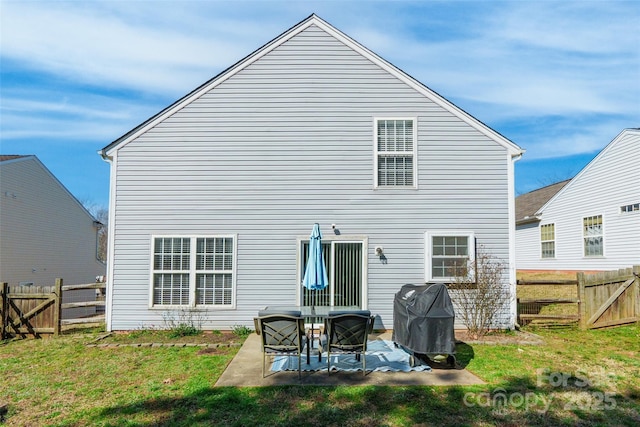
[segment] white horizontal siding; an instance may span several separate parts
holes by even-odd
[[[237,234],[237,310],[209,310],[202,314],[208,329],[227,329],[237,324],[250,325],[259,308],[270,304],[297,303],[297,238],[309,236],[313,223],[319,222],[326,237],[332,235],[331,223],[335,223],[343,236],[368,236],[368,307],[381,318],[376,327],[391,328],[393,295],[403,284],[424,282],[424,232],[431,229],[469,229],[501,258],[508,259],[508,156],[504,148],[317,28],[312,27],[285,43],[118,150],[114,202],[116,206],[113,287],[112,329],[130,329],[162,322],[162,310],[148,310],[150,239],[152,235],[198,235]],[[373,189],[373,148],[374,117],[416,116],[418,125],[418,189]],[[375,246],[384,246],[387,263],[383,265],[373,252]]]
[[[527,255],[531,252],[530,247],[535,243],[539,248],[539,231],[536,227],[536,236],[527,237],[521,230],[517,230],[517,269],[606,270],[624,268],[640,264],[640,212],[620,213],[620,207],[626,205],[640,202],[640,131],[635,130],[624,132],[616,139],[590,164],[545,208],[542,217],[544,223],[556,222],[556,260],[540,259],[539,252],[535,258],[527,258],[520,248],[527,248]],[[603,215],[604,239],[604,257],[583,257],[583,248],[582,219],[587,216]]]

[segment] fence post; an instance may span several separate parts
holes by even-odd
[[[577,272],[577,279],[578,283],[577,287],[578,295],[578,305],[579,325],[580,329],[586,329],[586,325],[587,317],[586,319],[585,282],[585,276],[584,272]]]
[[[54,313],[54,336],[59,336],[61,331],[61,327],[62,307],[61,309],[62,301],[62,292],[63,278],[57,278],[55,283],[55,287],[54,294],[55,292]]]
[[[8,283],[4,282],[0,284],[0,340],[5,340],[7,322],[8,320]]]
[[[635,311],[634,315],[636,318],[640,318],[640,265],[636,265],[632,267],[632,272],[635,277],[635,284],[634,282],[635,290],[634,296],[635,298]]]

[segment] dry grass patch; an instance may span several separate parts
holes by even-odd
[[[567,300],[574,299],[578,299],[578,295],[577,284],[556,284],[552,285],[518,285],[516,288],[516,295],[519,300],[545,300],[562,299]],[[554,315],[578,315],[578,303],[573,303],[553,304],[547,303],[535,304],[529,303],[522,307],[523,313],[533,314]],[[525,272],[520,271],[516,273],[518,281],[555,281],[576,280],[576,273],[557,271],[533,272],[529,271]],[[544,323],[545,321],[537,319],[536,323]],[[554,320],[554,324],[560,321]]]

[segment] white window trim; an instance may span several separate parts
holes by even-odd
[[[606,222],[604,213],[598,213],[591,215],[584,215],[580,218],[581,234],[581,250],[583,259],[595,259],[604,258],[606,254],[606,241],[605,237],[606,235],[605,224]],[[599,215],[602,219],[602,234],[601,232],[602,240],[602,255],[585,255],[585,247],[584,245],[586,237],[584,233],[584,219],[592,217],[598,217]]]
[[[149,258],[149,268],[150,272],[149,281],[149,295],[148,308],[154,310],[176,310],[185,309],[210,310],[236,310],[237,275],[237,234],[197,235],[182,235],[160,234],[155,234],[150,237]],[[228,305],[216,305],[196,304],[196,274],[201,270],[196,270],[196,243],[198,238],[233,238],[232,284],[232,302]],[[154,276],[154,243],[156,238],[188,238],[191,242],[190,248],[191,248],[189,264],[189,301],[188,305],[170,305],[154,304],[153,300],[154,294],[153,278]]]
[[[469,251],[469,262],[472,263],[475,261],[476,249],[474,232],[469,230],[432,230],[425,232],[425,282],[453,282],[457,279],[454,277],[432,277],[432,240],[434,236],[451,236],[455,237],[464,236],[468,237]]]
[[[543,260],[547,260],[556,259],[557,255],[557,251],[556,238],[557,234],[556,227],[555,228],[556,223],[547,223],[545,224],[540,224],[539,231],[539,239],[540,245],[539,249],[540,259]],[[554,235],[554,239],[552,240],[542,240],[542,227],[548,225],[553,225]],[[543,248],[542,250],[543,243],[547,243],[548,242],[553,242],[554,244],[554,256],[552,257],[543,257]]]
[[[417,166],[418,162],[418,141],[417,137],[418,121],[417,117],[408,117],[404,116],[400,117],[395,117],[382,116],[373,118],[373,126],[374,130],[373,135],[373,148],[374,160],[373,164],[374,172],[374,189],[418,189],[418,170]],[[413,121],[413,149],[411,153],[413,157],[413,185],[409,186],[391,186],[387,185],[383,186],[378,185],[378,158],[379,154],[378,149],[378,122],[382,120],[409,120]],[[410,152],[397,152],[399,154],[408,153]]]

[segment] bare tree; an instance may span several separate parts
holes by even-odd
[[[464,268],[458,270],[458,276],[455,281],[450,287],[450,296],[454,304],[458,307],[457,313],[473,339],[477,339],[487,334],[491,330],[499,328],[505,312],[508,308],[511,297],[508,286],[504,284],[505,263],[488,252],[482,247],[478,247],[475,259]]]
[[[97,259],[105,263],[107,259],[108,231],[108,209],[89,200],[80,200],[81,203],[94,218],[99,223],[97,233],[97,246],[96,255]]]
[[[100,206],[96,211],[94,215],[97,221],[101,224],[98,230],[97,253],[97,257],[101,262],[107,262],[108,231],[108,210],[105,206]]]

